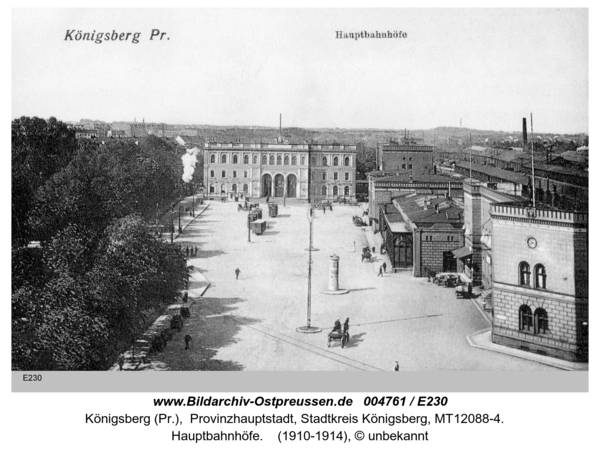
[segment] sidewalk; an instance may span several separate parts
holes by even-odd
[[[152,368],[154,363],[148,359],[152,338],[163,330],[169,328],[171,319],[174,315],[179,314],[181,307],[187,307],[191,308],[198,303],[200,303],[200,299],[211,284],[200,271],[191,266],[192,270],[189,280],[188,296],[191,303],[179,303],[168,306],[164,311],[143,334],[141,338],[136,340],[130,349],[122,353],[125,360],[123,367],[123,371],[138,371]],[[196,215],[193,217],[182,215],[181,219],[182,235],[186,228],[197,218],[207,210],[211,203],[205,203],[197,207]],[[118,371],[120,366],[116,363],[108,370],[113,371]],[[174,241],[181,235],[176,231],[173,237]],[[163,235],[163,239],[170,240],[170,234]],[[192,197],[182,200],[182,204],[187,200],[191,203]],[[183,328],[185,328],[186,321],[184,318],[184,324]],[[189,264],[192,258],[188,259]]]
[[[494,352],[520,358],[525,360],[537,362],[549,366],[570,371],[589,371],[589,363],[577,363],[537,354],[517,349],[496,344],[491,341],[491,329],[486,329],[467,336],[467,340],[472,347],[483,349]]]

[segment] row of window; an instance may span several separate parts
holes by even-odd
[[[238,177],[238,173],[237,169],[232,171],[232,175],[233,179]],[[226,178],[227,176],[227,171],[222,169],[221,174],[221,178]],[[209,178],[215,178],[215,170],[210,170]],[[243,178],[248,178],[249,171],[245,170],[243,172]]]
[[[458,237],[454,236],[447,236],[447,241],[453,241],[458,240]],[[427,235],[423,237],[425,237],[425,241],[433,241],[433,236],[429,235]],[[440,241],[439,239],[438,241]]]
[[[263,154],[262,159],[262,165],[291,165],[297,165],[297,156],[291,156],[291,160],[289,156],[282,157],[280,154],[276,157],[273,155],[268,156]],[[217,158],[216,154],[211,154],[210,159],[210,164],[217,164]],[[250,155],[243,155],[243,164],[250,164]],[[340,166],[340,157],[333,157],[333,166]],[[238,155],[233,155],[231,164],[239,164],[239,159]],[[350,166],[350,157],[345,157],[343,161],[344,166]],[[227,155],[223,154],[221,157],[221,164],[227,164]],[[322,166],[328,166],[328,157],[322,157]],[[252,164],[258,164],[258,155],[253,155],[252,160]],[[317,157],[312,157],[311,162],[313,166],[317,165]],[[306,161],[303,155],[300,159],[300,165],[305,165]]]
[[[546,334],[549,330],[548,313],[542,308],[537,308],[533,314],[529,305],[522,305],[519,309],[519,328],[521,331],[530,332],[534,334]]]
[[[350,174],[351,173],[347,172],[345,173],[344,174],[344,180],[346,181],[350,181]],[[334,172],[333,175],[333,179],[334,181],[339,180],[339,174],[338,172]],[[322,180],[325,181],[327,180],[327,174],[328,173],[324,172],[322,174]],[[315,177],[313,173],[313,175],[313,180]]]
[[[344,181],[350,181],[350,172],[345,172],[344,175]],[[335,181],[339,180],[339,173],[334,171],[333,176],[333,180]],[[221,170],[221,178],[227,178],[227,170]],[[233,179],[238,177],[238,171],[233,169],[232,174]],[[209,178],[215,178],[215,170],[210,170]],[[249,171],[245,170],[244,169],[243,174],[243,178],[248,178]],[[322,173],[322,180],[325,181],[327,180],[327,173]]]
[[[218,183],[217,185],[213,184],[210,184],[209,189],[209,193],[213,194],[216,193],[217,187],[218,189]],[[227,184],[221,184],[220,189],[220,193],[227,193]],[[238,185],[234,183],[231,187],[231,192],[233,192],[237,193],[238,191]],[[243,184],[242,188],[242,192],[244,193],[248,193],[248,184]]]
[[[537,264],[534,268],[533,288],[538,289],[546,289],[546,274],[545,267],[541,264]],[[532,287],[531,280],[531,276],[530,265],[524,261],[519,264],[519,285],[525,286]]]
[[[349,186],[345,186],[342,192],[341,187],[335,186],[333,186],[332,191],[332,195],[335,196],[340,196],[343,191],[343,196],[350,196],[350,188]],[[313,189],[313,193],[314,195],[318,195],[320,191],[321,196],[328,196],[329,194],[329,190],[327,186],[323,186],[319,189],[318,187],[314,187]]]

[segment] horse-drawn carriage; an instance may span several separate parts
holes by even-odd
[[[364,246],[366,247],[363,247],[361,258],[361,262],[364,262],[365,260],[368,262],[372,262],[373,258],[372,254],[368,247]]]
[[[259,207],[259,204],[250,204],[246,203],[245,205],[238,204],[238,211],[251,211],[251,210]]]
[[[349,334],[348,332],[344,333],[338,330],[334,330],[328,334],[328,347],[331,347],[331,343],[334,342],[340,342],[342,349],[349,341]]]
[[[343,328],[341,324],[338,319],[335,323],[333,329],[328,335],[328,347],[330,347],[332,342],[340,342],[342,349],[348,343],[350,338],[349,333],[349,319],[346,319]]]

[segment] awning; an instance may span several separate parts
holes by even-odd
[[[458,249],[452,251],[452,252],[455,257],[455,258],[459,258],[461,259],[471,255],[472,253],[467,245]]]

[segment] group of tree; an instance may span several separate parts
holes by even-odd
[[[107,368],[119,353],[142,331],[153,312],[174,301],[184,286],[186,277],[186,261],[179,248],[157,238],[148,227],[161,211],[190,189],[182,181],[181,149],[163,139],[152,137],[137,142],[124,140],[77,140],[73,131],[60,121],[23,117],[12,122],[12,367],[16,370],[82,370]],[[41,246],[27,246],[35,241]]]

